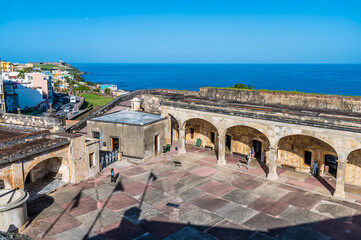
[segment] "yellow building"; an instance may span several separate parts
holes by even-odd
[[[13,64],[10,62],[1,61],[0,63],[1,71],[2,72],[13,72]]]

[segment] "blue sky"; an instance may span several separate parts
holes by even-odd
[[[61,58],[68,62],[104,62],[127,63],[361,63],[361,1],[351,0],[283,0],[261,0],[243,1],[211,0],[203,1],[191,0],[175,1],[166,0],[145,1],[141,0],[135,1],[110,0],[94,1],[65,0],[61,1],[21,1],[6,1],[1,3],[2,10],[0,16],[0,54],[3,59],[16,62],[35,61],[57,61]]]

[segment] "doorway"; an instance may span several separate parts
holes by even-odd
[[[112,137],[111,139],[112,147],[112,151],[118,151],[119,149],[119,138]]]
[[[326,154],[324,158],[325,164],[324,172],[327,173],[327,172],[331,175],[336,178],[337,174],[337,157],[333,155],[330,155]]]
[[[154,151],[155,155],[158,155],[159,153],[159,136],[157,135],[155,136],[154,137]]]
[[[226,149],[226,151],[228,147],[228,150],[231,154],[231,143],[232,137],[230,135],[226,135],[225,143]]]
[[[211,132],[211,141],[214,145],[215,143],[215,133],[213,132]]]
[[[304,164],[311,166],[309,165],[311,165],[312,157],[312,152],[308,151],[305,151],[304,154]]]
[[[262,142],[261,142],[257,140],[253,140],[252,143],[252,147],[254,148],[255,152],[255,158],[259,159],[261,158],[262,150]]]

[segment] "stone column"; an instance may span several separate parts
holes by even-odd
[[[225,137],[226,139],[225,135],[219,135],[218,138],[218,159],[217,164],[220,165],[224,165],[226,164],[225,155]]]
[[[277,170],[276,159],[277,161],[278,153],[278,148],[276,147],[270,147],[269,167],[269,172],[267,176],[268,179],[273,180],[274,180],[278,178],[276,170]]]
[[[334,196],[341,198],[344,198],[345,196],[344,186],[345,182],[346,166],[346,162],[348,161],[342,161],[338,160],[337,173],[336,184],[336,188],[334,194]]]
[[[166,137],[166,142],[167,144],[171,144],[172,142],[172,127],[171,118],[172,117],[168,116],[167,121]]]
[[[179,129],[179,138],[180,144],[178,150],[178,154],[186,154],[185,133],[185,129]]]

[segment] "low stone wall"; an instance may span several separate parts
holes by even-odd
[[[27,127],[32,127],[38,129],[44,129],[48,130],[53,133],[60,133],[65,132],[65,122],[64,118],[48,117],[40,117],[18,114],[4,113],[0,113],[0,123],[5,124],[9,124],[21,126],[26,128]]]
[[[275,106],[283,106],[289,108],[304,110],[322,110],[347,113],[361,113],[361,97],[355,97],[332,95],[301,94],[277,92],[258,91],[242,90],[226,89],[212,88],[200,88],[200,96],[202,97],[214,99],[222,99],[244,103],[248,103]]]

